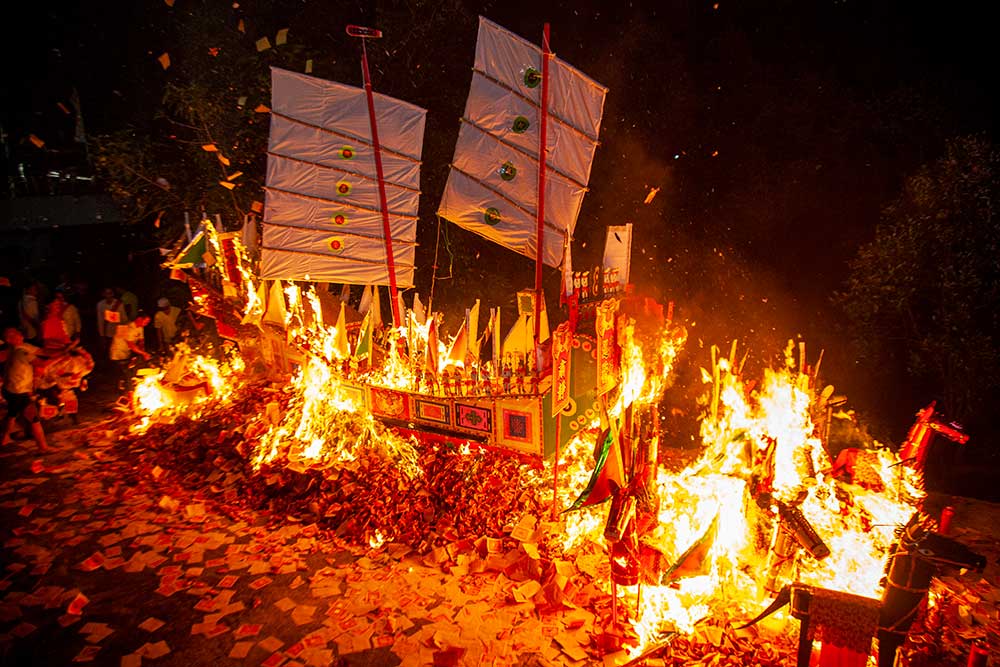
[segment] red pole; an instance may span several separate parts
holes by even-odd
[[[397,290],[390,226],[380,149],[373,95],[368,65],[365,42],[362,38],[363,55],[362,59],[364,82],[367,100],[377,176],[380,202],[387,259],[387,267],[389,278],[390,301],[394,327],[399,327],[401,323],[401,318],[398,307]]]
[[[540,317],[542,298],[542,274],[544,246],[545,190],[545,182],[547,155],[547,106],[549,79],[550,41],[550,24],[545,23],[543,29],[542,79],[541,86],[540,113],[540,131],[537,216],[536,235],[537,250],[536,259],[535,290],[536,294],[534,318],[534,344],[537,348],[540,337]],[[537,358],[533,361],[537,364]]]
[[[558,518],[558,478],[560,449],[561,413],[556,415],[555,436],[555,449],[553,467],[553,500],[550,517],[553,522]]]

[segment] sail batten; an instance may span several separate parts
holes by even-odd
[[[542,49],[481,17],[472,80],[446,188],[438,212],[441,217],[523,255],[537,257],[540,148]],[[550,103],[547,108],[547,127],[545,162],[544,210],[541,215],[545,228],[542,261],[552,267],[562,263],[567,239],[572,237],[587,187],[598,140],[606,88],[554,56],[549,61]]]
[[[311,128],[326,135],[330,135],[349,142],[357,142],[369,146],[373,146],[371,140],[310,123],[290,117],[272,110],[271,112],[272,118],[276,117],[298,126]],[[422,163],[420,156],[412,156],[381,146],[383,153],[396,156],[402,159],[417,163]]]
[[[288,155],[273,151],[268,151],[267,155],[285,160],[289,160],[322,169],[326,169],[340,173],[345,175],[359,178],[363,180],[376,182],[375,179],[359,171],[355,171],[343,168],[303,159],[292,155]],[[413,187],[401,182],[395,182],[388,179],[384,179],[385,183],[389,184],[404,190],[408,190],[419,195],[420,191],[419,188]]]
[[[272,67],[272,113],[268,149],[261,269],[262,278],[381,285],[390,285],[386,232],[365,90]],[[401,287],[413,286],[421,157],[426,110],[381,94],[374,94],[374,105],[379,134],[386,212],[389,217],[395,283]]]

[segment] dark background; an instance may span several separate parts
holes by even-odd
[[[739,339],[758,367],[778,362],[788,338],[807,340],[812,360],[823,348],[825,377],[863,413],[880,436],[899,442],[917,410],[937,397],[905,385],[904,379],[861,363],[847,343],[843,322],[830,297],[843,286],[850,257],[873,236],[882,208],[897,196],[907,175],[941,156],[948,138],[991,130],[995,113],[990,92],[995,55],[985,2],[949,7],[939,3],[830,1],[684,2],[210,2],[143,0],[138,2],[29,4],[5,45],[1,122],[6,133],[8,192],[15,195],[18,164],[39,170],[50,162],[87,164],[73,140],[73,122],[56,105],[77,88],[88,135],[100,135],[128,126],[140,133],[162,133],[156,117],[166,83],[183,71],[185,55],[214,45],[193,39],[189,26],[218,20],[230,30],[243,17],[248,41],[289,27],[289,44],[305,45],[317,76],[361,85],[357,45],[342,33],[345,23],[377,25],[387,34],[370,52],[376,90],[427,107],[417,288],[427,294],[437,230],[434,214],[446,177],[469,80],[479,13],[538,43],[544,21],[550,22],[555,53],[610,88],[591,184],[577,228],[573,258],[579,267],[598,263],[607,224],[634,223],[633,275],[640,288],[676,304],[677,314],[689,324],[688,366],[707,365],[707,346]],[[447,223],[442,230],[436,297],[441,305],[468,301],[470,289],[488,290],[485,301],[500,302],[533,283],[532,263],[488,248],[477,238]],[[48,269],[69,261],[108,280],[151,281],[148,261],[138,276],[126,257],[141,257],[157,244],[147,222],[125,233],[97,233],[105,253],[69,243],[66,260],[50,254]],[[175,64],[164,73],[155,57],[169,51]],[[45,152],[25,141],[30,132],[47,139]],[[555,292],[556,271],[546,271],[548,294]],[[661,189],[650,205],[642,204],[651,186]],[[247,173],[263,174],[263,153]],[[974,434],[970,448],[993,449]],[[246,94],[219,84],[220,94]]]

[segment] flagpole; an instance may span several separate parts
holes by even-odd
[[[558,516],[558,474],[559,468],[561,425],[561,413],[556,415],[555,434],[555,449],[553,465],[553,500],[550,518],[554,522]],[[553,401],[555,398],[555,393],[553,390],[552,395]]]
[[[536,256],[534,325],[533,348],[538,346],[540,335],[540,316],[542,295],[542,271],[544,252],[545,185],[547,154],[547,109],[549,78],[550,42],[550,26],[548,22],[543,25],[542,62],[542,74],[540,108],[540,135],[538,185],[538,200],[536,230]],[[537,369],[537,357],[531,361]],[[537,356],[534,348],[531,356]]]
[[[391,234],[380,147],[371,81],[368,64],[365,39],[370,38],[378,38],[382,36],[381,31],[360,26],[348,25],[346,34],[362,38],[362,65],[374,154],[382,219],[389,284],[391,309],[394,327],[398,328],[401,324],[397,300],[397,290]]]

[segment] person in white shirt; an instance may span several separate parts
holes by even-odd
[[[130,363],[133,354],[140,356],[145,360],[150,360],[150,354],[146,352],[144,346],[145,334],[144,330],[151,320],[148,316],[140,312],[132,322],[118,326],[111,341],[109,352],[110,359],[117,369],[119,381],[118,385],[120,390],[128,389],[128,383],[131,378]]]
[[[3,366],[3,383],[2,394],[7,403],[7,413],[0,428],[0,444],[6,445],[11,443],[11,435],[15,421],[20,420],[31,434],[42,452],[49,450],[39,417],[37,408],[32,398],[34,387],[34,364],[41,350],[36,346],[26,343],[23,335],[17,328],[9,327],[4,332],[4,339],[7,345]]]
[[[170,301],[165,297],[161,297],[157,302],[158,308],[153,320],[153,324],[157,334],[158,350],[162,353],[167,352],[175,339],[178,331],[178,318],[182,309],[171,305]]]
[[[102,300],[98,302],[96,307],[97,323],[97,330],[100,337],[102,354],[106,355],[119,324],[125,324],[127,320],[125,309],[121,301],[115,297],[113,289],[105,288],[102,293]]]

